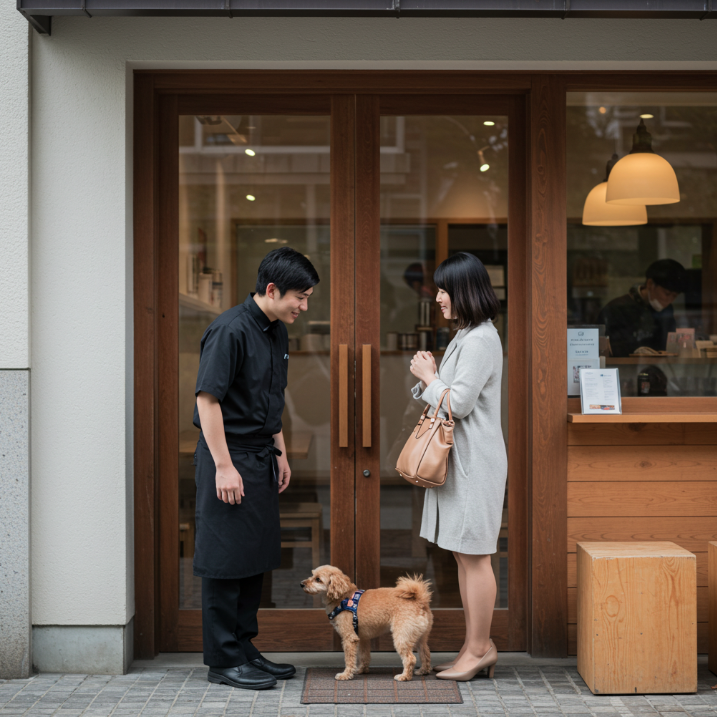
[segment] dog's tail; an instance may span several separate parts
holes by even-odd
[[[422,606],[426,608],[430,605],[432,594],[430,581],[424,580],[422,575],[414,575],[413,577],[407,576],[400,577],[397,581],[396,587],[399,592],[398,594],[400,598],[408,600],[414,600]]]

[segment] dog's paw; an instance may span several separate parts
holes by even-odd
[[[367,666],[359,666],[357,670],[357,674],[368,674],[369,672],[369,667]]]
[[[343,673],[338,673],[335,675],[335,679],[338,680],[349,680],[353,679],[353,674],[352,674],[348,672],[341,672]]]
[[[420,675],[427,675],[431,673],[431,668],[430,666],[426,668],[421,667],[417,670],[416,670],[415,674]]]
[[[412,680],[412,676],[408,676],[403,674],[400,674],[393,677],[397,681],[402,681],[400,682],[406,681],[410,681]]]

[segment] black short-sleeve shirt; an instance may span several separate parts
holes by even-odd
[[[196,385],[195,396],[202,390],[216,397],[220,401],[226,435],[237,437],[253,435],[275,435],[281,431],[284,405],[284,391],[287,384],[288,360],[288,335],[286,327],[281,321],[270,321],[250,294],[244,302],[224,312],[206,329],[200,343],[200,365]],[[198,410],[195,404],[193,424],[201,429]]]

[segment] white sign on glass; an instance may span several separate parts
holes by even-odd
[[[622,414],[619,375],[618,369],[602,369],[581,369],[579,373],[581,408],[583,414]]]
[[[567,377],[568,395],[576,396],[580,394],[579,374],[581,369],[595,369],[600,367],[599,348],[599,328],[567,328]]]

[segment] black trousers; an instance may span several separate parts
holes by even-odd
[[[258,625],[257,614],[261,597],[263,578],[262,574],[238,579],[224,579],[202,578],[202,624],[204,664],[213,667],[237,667],[259,657],[260,653],[250,641],[258,635]]]

